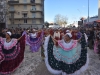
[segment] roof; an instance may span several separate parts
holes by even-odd
[[[100,20],[96,20],[95,22],[100,22]]]

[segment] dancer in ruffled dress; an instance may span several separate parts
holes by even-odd
[[[31,34],[30,32],[30,40],[34,42],[35,41],[39,38],[37,38],[37,33],[35,29],[34,28]]]
[[[0,63],[0,74],[8,74],[16,70],[16,69],[20,64],[23,60],[24,58],[25,43],[25,36],[20,37],[19,39],[15,39],[11,38],[12,33],[11,32],[7,32],[6,34],[6,38],[1,38],[0,43],[0,52],[4,53],[3,54],[4,59],[3,57],[4,60]]]
[[[32,33],[28,33],[30,34],[28,36],[25,30],[23,34],[24,35],[25,33],[26,37],[26,43],[30,46],[30,50],[33,52],[38,52],[42,44],[44,33],[43,31],[39,32],[39,36],[38,37],[38,33],[34,28]]]
[[[59,75],[57,74],[68,75],[81,75],[80,73],[86,70],[88,66],[89,61],[87,51],[85,36],[83,32],[82,31],[82,35],[81,39],[77,40],[70,39],[72,38],[72,34],[71,33],[67,33],[65,34],[63,39],[62,40],[58,40],[58,41],[51,36],[49,34],[46,38],[45,36],[45,41],[44,45],[45,53],[44,51],[45,55],[45,63],[47,68],[51,73],[57,75],[55,74]],[[55,42],[58,42],[58,46],[55,45]],[[80,40],[80,44],[79,42]]]
[[[72,39],[77,40],[77,28],[73,28],[72,33],[71,31],[72,37]]]

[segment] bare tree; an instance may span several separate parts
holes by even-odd
[[[62,26],[63,24],[64,26],[65,28],[65,26],[68,22],[68,20],[67,16],[64,16],[60,14],[57,14],[54,19],[54,22],[57,23],[57,24]]]
[[[68,18],[65,16],[62,16],[62,25],[64,25],[64,28],[67,23],[68,21]]]
[[[63,17],[59,14],[57,14],[54,19],[54,22],[60,25],[62,24],[61,21],[61,17]]]

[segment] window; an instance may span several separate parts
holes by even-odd
[[[31,3],[35,3],[35,0],[30,0]]]
[[[35,13],[32,13],[32,18],[35,18]]]
[[[11,18],[14,18],[14,13],[11,13]]]
[[[27,23],[27,19],[24,19],[24,23]]]
[[[10,10],[14,11],[12,10],[14,10],[14,6],[10,6]]]
[[[40,19],[40,23],[43,23],[42,19],[41,21]]]
[[[23,0],[24,3],[27,3],[27,0]]]
[[[24,5],[24,10],[26,10],[27,9],[27,5]]]
[[[18,15],[20,15],[20,12],[18,12]]]
[[[34,6],[32,6],[32,10],[36,10],[36,7]]]
[[[32,20],[32,23],[35,24],[36,24],[36,20]]]
[[[23,17],[27,17],[27,13],[25,13],[24,12]]]

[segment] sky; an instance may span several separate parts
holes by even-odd
[[[45,21],[52,22],[54,22],[54,19],[57,14],[61,14],[62,15],[67,16],[69,24],[70,23],[74,23],[72,22],[77,21],[81,18],[79,17],[87,17],[88,15],[88,0],[45,0],[45,7],[44,5],[45,9],[44,7],[45,11],[45,14],[44,12],[45,16]],[[98,0],[89,0],[89,16],[93,16],[98,15]]]

